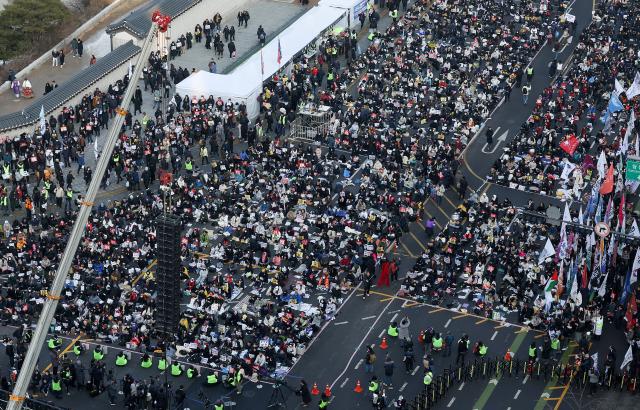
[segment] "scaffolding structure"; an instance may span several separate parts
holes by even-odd
[[[324,141],[329,132],[331,116],[331,111],[329,106],[318,106],[314,104],[308,104],[299,109],[295,120],[291,124],[290,138],[294,140],[311,143],[322,142]]]

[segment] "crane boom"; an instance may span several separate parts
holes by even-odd
[[[45,341],[49,327],[54,316],[63,287],[90,215],[100,184],[108,166],[116,143],[126,115],[126,111],[133,96],[137,81],[141,74],[145,62],[152,50],[153,39],[159,29],[158,23],[154,21],[144,42],[139,55],[113,124],[110,129],[101,155],[97,163],[95,172],[92,178],[74,224],[68,241],[46,299],[24,361],[21,368],[6,410],[18,410],[22,407],[30,380],[39,356],[41,347]]]

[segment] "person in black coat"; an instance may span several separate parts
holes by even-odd
[[[311,400],[311,396],[309,388],[305,380],[301,380],[299,389],[295,393],[301,397],[302,405],[303,407],[307,407],[310,404]]]
[[[232,41],[231,40],[228,44],[229,58],[233,58],[234,54],[236,50],[236,47],[234,42]]]

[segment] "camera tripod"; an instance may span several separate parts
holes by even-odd
[[[267,410],[272,408],[277,409],[286,409],[286,400],[283,393],[282,388],[282,384],[283,383],[279,382],[274,383],[271,396],[267,404]]]

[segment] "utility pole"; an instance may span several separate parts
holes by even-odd
[[[152,50],[153,44],[153,39],[159,31],[167,30],[162,23],[154,20],[137,60],[133,72],[114,121],[111,127],[93,176],[85,196],[84,201],[80,204],[80,208],[54,279],[51,285],[25,358],[12,393],[9,398],[7,410],[20,410],[26,397],[27,389],[50,325],[55,313],[66,278],[70,269],[89,217],[101,182],[110,161],[112,153],[124,122],[127,109],[131,100],[143,67]]]

